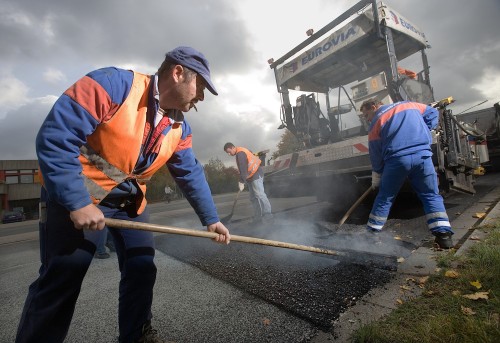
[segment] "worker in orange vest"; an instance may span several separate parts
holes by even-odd
[[[202,53],[190,47],[179,47],[167,53],[157,73],[150,75],[113,67],[92,71],[72,85],[55,103],[38,132],[36,143],[36,150],[43,180],[40,208],[40,235],[41,265],[38,278],[31,284],[18,329],[16,343],[41,342],[62,343],[66,337],[84,277],[90,265],[107,218],[141,222],[150,221],[146,198],[146,186],[155,172],[165,165],[208,231],[217,233],[215,241],[229,244],[230,236],[228,229],[220,222],[202,166],[195,157],[192,147],[192,131],[183,114],[204,100],[204,89],[218,95],[211,81],[208,62]],[[121,276],[119,288],[119,342],[163,342],[151,325],[153,292],[156,276],[154,237],[152,232],[108,228],[113,237]]]
[[[271,210],[271,206],[264,189],[264,174],[261,165],[261,159],[255,155],[248,149],[241,147],[237,147],[229,142],[224,145],[224,151],[228,154],[236,157],[237,166],[240,174],[239,183],[239,191],[243,191],[245,183],[248,185],[250,195],[250,199],[254,209],[254,222],[259,223],[259,222],[272,220],[273,216]]]

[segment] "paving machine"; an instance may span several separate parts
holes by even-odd
[[[281,128],[287,128],[301,143],[304,149],[275,157],[264,167],[266,192],[271,196],[317,195],[320,200],[336,199],[341,198],[351,201],[364,191],[371,178],[371,165],[368,152],[368,124],[360,115],[359,108],[363,101],[375,97],[385,104],[406,100],[430,104],[440,109],[440,124],[433,134],[434,159],[439,178],[440,188],[444,191],[456,190],[474,194],[474,172],[488,156],[477,152],[485,138],[484,135],[472,135],[463,131],[448,105],[453,102],[452,98],[435,101],[430,79],[429,67],[426,52],[428,45],[425,35],[420,29],[385,3],[374,0],[361,0],[316,33],[309,31],[310,37],[277,60],[268,60],[274,73],[278,91],[281,97]],[[404,69],[400,62],[418,64],[418,68]],[[295,96],[295,105],[291,101],[291,96]]]
[[[456,116],[465,127],[486,136],[486,142],[481,142],[482,146],[486,145],[488,154],[489,162],[485,163],[484,165],[486,169],[496,170],[500,170],[500,102],[497,102],[492,105],[482,109],[469,112],[458,113]],[[477,141],[470,141],[473,145],[477,143]]]

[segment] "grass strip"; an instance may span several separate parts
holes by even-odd
[[[489,233],[484,240],[476,242],[464,255],[456,256],[451,252],[438,259],[439,270],[431,276],[425,284],[422,296],[416,298],[402,304],[395,310],[385,317],[360,328],[351,335],[351,342],[358,343],[403,343],[407,342],[430,343],[444,342],[449,343],[460,342],[477,343],[500,342],[500,220],[486,226],[482,226],[477,229]]]

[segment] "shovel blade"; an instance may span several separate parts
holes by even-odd
[[[341,249],[336,249],[343,254],[339,255],[339,256],[321,255],[321,257],[332,258],[339,261],[349,263],[367,266],[380,269],[392,271],[396,271],[398,264],[396,256],[376,253],[361,250]],[[330,247],[318,245],[315,245],[315,247],[330,249]]]
[[[233,204],[231,212],[229,215],[221,219],[221,223],[225,224],[229,223],[234,213],[235,207],[238,200],[239,194],[240,196],[241,191],[237,191],[239,192],[237,193],[234,201]]]

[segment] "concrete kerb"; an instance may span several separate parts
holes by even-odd
[[[481,214],[487,212],[486,216],[482,220],[477,226],[483,226],[491,223],[496,220],[500,219],[500,187],[494,190],[486,195],[478,204],[483,205],[483,211],[477,212],[477,214]],[[455,254],[455,255],[459,256],[464,254],[469,248],[478,242],[483,240],[487,237],[488,233],[482,230],[477,229],[473,228],[472,232],[462,244]],[[494,206],[490,209],[488,204],[494,204]]]
[[[405,260],[400,263],[396,276],[387,284],[371,291],[345,312],[333,323],[333,333],[321,332],[311,341],[312,343],[343,342],[348,342],[353,331],[388,314],[399,305],[422,294],[423,285],[427,277],[437,271],[437,256],[448,253],[448,251],[440,251],[426,247],[419,247]],[[458,246],[455,255],[462,255],[474,244],[482,240],[488,235],[485,231],[474,229],[480,225],[484,225],[500,217],[500,187],[497,187],[475,204],[462,213],[451,223],[455,233],[453,237]],[[487,213],[481,220],[480,216]]]

